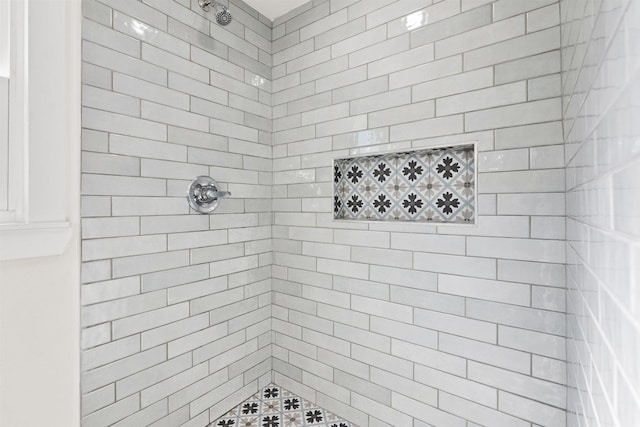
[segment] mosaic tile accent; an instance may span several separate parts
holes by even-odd
[[[354,424],[342,419],[310,402],[276,385],[271,384],[252,396],[247,400],[231,410],[220,418],[211,423],[208,427],[297,427],[301,426],[336,427],[359,427]]]
[[[475,169],[474,144],[467,145],[353,158],[339,159],[334,160],[334,218],[344,220],[390,221],[432,222],[437,223],[475,223]]]

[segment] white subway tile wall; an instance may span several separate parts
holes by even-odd
[[[272,381],[271,283],[272,169],[271,120],[271,23],[243,3],[231,1],[229,8],[235,20],[226,28],[211,22],[215,15],[203,13],[196,1],[83,0],[83,26],[82,281],[82,425],[86,427],[111,426],[204,426]],[[233,198],[223,200],[213,216],[198,215],[188,209],[185,194],[189,181],[199,175],[213,175],[224,188],[233,191]]]
[[[640,159],[638,155],[638,115],[640,104],[640,3],[636,1],[583,1],[561,0],[562,31],[562,80],[565,145],[567,172],[567,286],[568,338],[567,354],[568,392],[568,426],[637,426],[640,419],[640,319],[638,287],[640,283],[640,209]]]
[[[623,15],[629,0],[613,4],[592,0],[587,10],[603,10],[601,27],[572,0],[565,2],[563,43],[572,54],[561,79],[560,5],[557,0],[314,0],[271,23],[239,0],[226,0],[235,19],[222,28],[192,0],[83,0],[83,358],[83,426],[205,426],[272,381],[360,426],[565,426],[567,354],[573,360],[569,411],[626,426],[614,413],[632,417],[638,374],[636,360],[610,350],[623,347],[625,337],[599,318],[636,314],[635,292],[612,285],[631,282],[640,249],[621,237],[639,235],[630,217],[640,209],[626,199],[637,193],[631,162],[635,145],[588,138],[593,112],[617,99],[618,107],[597,133],[602,136],[628,113],[639,85],[628,85],[627,98],[608,88],[622,88],[612,67],[579,69],[591,33],[581,26],[594,25],[596,37],[611,38],[611,62],[625,49],[624,35],[637,30],[637,3]],[[348,223],[333,220],[333,159],[453,145],[476,141],[478,146],[477,221],[475,225]],[[190,212],[183,194],[189,181],[197,175],[211,175],[234,194],[207,218]],[[592,331],[611,337],[577,359],[575,348],[585,349]],[[630,82],[638,67],[630,60],[615,67]],[[565,259],[571,266],[572,293],[565,299]],[[609,163],[628,158],[628,168],[611,169]],[[571,122],[564,146],[562,111]],[[576,338],[574,348],[565,348],[567,332]],[[566,307],[578,316],[566,327]],[[637,333],[637,324],[628,321],[625,334]],[[565,233],[565,200],[572,211]],[[565,234],[576,248],[565,255]],[[588,54],[590,59],[604,57],[600,51]],[[602,400],[591,402],[586,390]],[[571,168],[565,177],[565,154]]]
[[[273,39],[274,199],[273,334],[274,382],[361,426],[565,426],[566,393],[565,310],[565,177],[561,113],[559,5],[557,1],[363,0],[315,1],[274,21]],[[478,217],[476,225],[360,223],[332,220],[332,159],[466,143],[478,141]]]

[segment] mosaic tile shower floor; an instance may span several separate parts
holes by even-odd
[[[278,386],[271,384],[249,398],[209,425],[209,427],[299,427],[303,426],[336,427],[359,427],[354,424],[342,419],[320,407]]]

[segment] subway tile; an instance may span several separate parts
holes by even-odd
[[[481,211],[475,227],[448,225],[439,228],[439,233],[446,235],[486,236],[505,237],[514,237],[527,238],[530,234],[529,226],[530,220],[527,216],[483,216]],[[478,205],[482,206],[486,204],[479,200]]]
[[[147,44],[143,43],[142,46],[142,59],[145,61],[158,66],[163,66],[170,72],[174,72],[202,82],[208,82],[209,78],[209,73],[206,68],[181,57],[170,53]]]
[[[82,106],[126,115],[134,117],[140,117],[140,100],[129,96],[115,93],[111,91],[91,86],[83,85],[82,90]]]
[[[525,421],[502,413],[493,409],[483,406],[471,401],[460,398],[451,394],[443,393],[441,397],[440,408],[449,412],[465,414],[465,418],[475,422],[483,424],[490,423],[493,425],[504,427],[511,426],[526,427],[529,423]]]
[[[152,158],[179,161],[186,161],[187,155],[187,151],[186,147],[157,141],[148,140],[120,135],[111,134],[109,137],[109,149],[111,153],[144,158]]]
[[[512,326],[552,334],[564,334],[566,329],[565,320],[565,314],[537,309],[511,305],[495,302],[476,300],[467,300],[467,317],[485,321],[498,323],[502,325]]]
[[[114,259],[112,262],[113,266],[113,277],[123,277],[131,275],[154,272],[172,268],[183,267],[188,264],[188,251],[180,251],[176,252],[162,252],[144,255],[131,256]]]
[[[407,288],[394,286],[390,288],[391,294],[390,300],[410,307],[417,307],[432,310],[444,312],[457,315],[463,315],[465,310],[464,306],[465,302],[463,297],[450,295],[446,294]]]
[[[465,131],[473,131],[522,125],[537,122],[546,122],[560,119],[561,114],[560,109],[559,100],[555,99],[551,99],[512,105],[507,107],[499,107],[465,114]]]
[[[112,10],[105,5],[94,0],[88,0],[82,4],[82,16],[104,25],[109,26],[111,25],[111,16]]]
[[[140,231],[138,218],[133,217],[131,218],[123,217],[125,218],[84,218],[82,221],[82,235],[83,239],[111,237],[121,237],[125,236],[138,235]]]
[[[461,133],[464,125],[462,115],[454,115],[445,117],[422,120],[410,123],[394,125],[390,127],[390,139],[392,142],[397,141],[409,140],[453,134]]]
[[[151,26],[147,25],[132,17],[114,10],[113,15],[113,29],[129,36],[151,44],[157,47],[168,51],[185,58],[189,58],[189,44]]]
[[[565,229],[565,218],[560,216],[552,216],[548,217],[544,216],[535,216],[531,218],[531,238],[548,239],[553,239],[564,240],[566,236]]]
[[[156,84],[163,85],[167,85],[167,72],[160,67],[150,63],[145,62],[135,57],[132,57],[95,44],[88,41],[83,41],[82,50],[82,57],[84,62],[110,70],[133,76]]]
[[[408,50],[401,51],[400,53],[391,54],[376,60],[369,62],[367,66],[367,73],[369,78],[372,78],[381,76],[430,62],[434,60],[434,48],[433,44],[429,44]]]
[[[564,167],[564,151],[562,145],[551,145],[553,146],[535,147],[530,148],[531,169],[546,169]]]
[[[482,341],[495,344],[497,340],[497,327],[495,324],[463,317],[432,311],[419,309],[415,309],[414,320],[414,324],[431,329]]]
[[[371,367],[371,382],[378,384],[390,390],[407,395],[412,398],[429,404],[434,406],[437,399],[437,391],[433,388],[422,384],[377,368]]]
[[[366,31],[354,36],[338,42],[331,46],[331,58],[335,58],[381,42],[386,38],[386,31],[385,27],[381,26],[376,28]]]
[[[136,335],[125,339],[111,341],[110,343],[99,346],[89,350],[85,350],[82,354],[82,368],[85,372],[115,361],[119,359],[124,358],[140,351],[140,336]]]
[[[204,314],[200,315],[193,315],[189,318],[158,327],[142,333],[142,341],[143,349],[154,348],[161,344],[164,344],[175,339],[206,328],[209,324],[208,314]]]
[[[139,407],[139,403],[135,395],[121,400],[105,408],[91,414],[83,418],[82,421],[83,425],[94,427],[106,426],[114,423],[121,419],[138,411]]]
[[[82,246],[83,256],[83,260],[86,261],[150,253],[166,251],[166,240],[165,236],[139,236],[137,237],[122,237],[88,240],[84,241]]]
[[[454,16],[448,19],[432,23],[416,30],[411,33],[411,47],[423,45],[462,34],[481,27],[491,24],[492,20],[492,11],[490,6],[479,8],[466,12],[463,4],[463,13]]]
[[[391,339],[388,337],[356,328],[339,323],[334,326],[334,336],[338,337],[351,343],[353,343],[388,353],[391,351]]]
[[[488,407],[497,408],[497,395],[496,390],[488,386],[471,381],[463,377],[444,372],[427,366],[417,365],[415,372],[415,380],[420,383],[441,391],[439,394],[443,392],[454,394],[461,397],[484,405]]]
[[[385,370],[407,378],[412,378],[413,363],[407,360],[374,350],[353,344],[351,352],[351,358],[356,361]]]
[[[530,286],[521,284],[459,276],[439,274],[438,279],[438,288],[439,292],[493,301],[498,301],[516,305],[529,306],[531,302],[530,296],[531,292]]]
[[[323,63],[331,59],[331,52],[329,47],[325,47],[325,48],[317,50],[290,61],[286,65],[286,70],[289,74],[294,72],[303,71],[312,67]],[[276,102],[274,96],[274,106],[281,102]],[[295,90],[292,90],[291,93],[295,93]]]
[[[496,84],[502,84],[551,74],[560,72],[560,53],[557,49],[552,51],[522,58],[517,59],[507,62],[495,65],[495,76]]]
[[[528,100],[534,100],[556,97],[561,95],[561,79],[560,74],[555,74],[549,76],[539,77],[528,81]]]
[[[326,78],[330,76],[344,71],[348,69],[348,56],[343,56],[338,58],[314,65],[301,71],[299,78],[303,84],[312,81]],[[287,77],[288,81],[290,76],[296,76],[299,74],[293,74]]]
[[[533,376],[553,382],[563,384],[567,384],[567,361],[559,360],[541,356],[533,355],[532,358],[532,374]]]
[[[393,89],[435,80],[462,72],[462,57],[460,54],[424,64],[389,74],[389,88]]]
[[[209,130],[209,125],[208,118],[204,116],[187,112],[170,107],[145,101],[143,101],[141,108],[141,118],[156,122],[179,126],[187,126],[195,130],[201,131],[205,132]]]
[[[388,407],[375,402],[365,397],[352,392],[351,405],[357,409],[364,411],[370,415],[385,421],[401,423],[404,425],[411,423],[411,417],[406,412]]]
[[[499,260],[498,265],[498,279],[503,280],[525,283],[531,283],[546,286],[565,287],[565,267],[561,264],[555,264],[505,260]]]
[[[465,255],[465,240],[463,237],[426,234],[391,233],[391,248],[396,249],[424,252],[430,252],[448,254]]]
[[[119,114],[87,108],[83,108],[82,117],[82,124],[84,128],[102,131],[106,131],[130,136],[163,141],[167,139],[167,129],[165,124],[158,123],[151,121]]]
[[[334,90],[332,93],[333,101],[335,103],[343,102],[368,96],[384,92],[389,89],[389,80],[385,75],[380,77],[371,79]]]
[[[515,104],[527,101],[527,90],[525,82],[517,82],[512,84],[497,86],[491,88],[465,92],[465,93],[439,99],[436,102],[436,112],[438,116],[443,115],[449,115],[459,113],[496,107],[504,105]]]
[[[180,304],[167,307],[132,316],[112,322],[113,337],[115,339],[135,334],[131,337],[139,339],[140,337],[139,333],[148,330],[189,317],[189,305],[185,303]],[[140,348],[140,342],[138,342],[138,351]]]
[[[208,229],[208,224],[209,222],[206,217],[196,216],[152,216],[148,217],[140,218],[140,223],[142,234],[178,233],[180,232],[195,231],[203,231]]]
[[[83,416],[87,415],[105,407],[115,402],[115,397],[114,384],[111,384],[89,393],[84,394],[81,401],[82,415]]]
[[[498,214],[503,215],[534,215],[538,216],[551,215],[563,215],[565,212],[565,194],[558,192],[551,192],[547,193],[524,193],[498,194]]]
[[[435,107],[435,103],[432,100],[389,108],[382,111],[376,111],[368,114],[368,125],[375,128],[426,119],[434,117],[436,112]],[[393,127],[392,131],[397,128]]]
[[[414,102],[463,93],[492,86],[493,84],[493,69],[490,67],[477,70],[466,72],[421,83],[412,86],[412,98]]]
[[[469,237],[467,240],[467,254],[474,256],[483,256],[507,259],[516,259],[528,261],[534,261],[560,263],[564,263],[565,259],[565,245],[564,241],[528,239],[495,238],[490,237]]]
[[[473,360],[522,373],[527,375],[531,373],[531,355],[525,352],[508,349],[490,344],[446,334],[439,333],[438,350],[463,357],[469,360]],[[495,407],[495,400],[494,402],[491,406]]]
[[[334,16],[336,17],[341,24],[338,26],[315,36],[315,48],[318,49],[326,47],[360,33],[364,32],[365,28],[365,17],[350,20],[345,23],[341,21],[343,15],[334,14],[324,19],[329,19]],[[347,12],[344,9],[342,13]]]
[[[566,412],[561,409],[536,402],[531,402],[531,400],[510,393],[499,391],[499,395],[500,403],[499,407],[500,411],[513,415],[517,417],[532,421],[538,424],[553,427],[561,427],[566,425]]]
[[[81,300],[83,305],[93,304],[140,294],[140,277],[128,277],[128,278],[118,279],[91,283],[93,284],[83,285],[81,289]]]
[[[469,366],[468,377],[473,380],[530,398],[560,408],[566,408],[566,388],[560,385],[551,383],[524,375],[505,371],[505,370],[474,362],[469,362]]]
[[[317,272],[332,274],[340,276],[351,277],[359,279],[368,279],[369,273],[369,268],[368,264],[357,263],[319,258],[317,261]]]
[[[183,198],[151,197],[137,198],[139,197],[114,197],[112,200],[112,216],[119,216],[154,215],[161,215],[184,214],[188,213],[188,207]]]
[[[385,301],[364,297],[355,295],[351,295],[351,309],[360,312],[368,313],[368,314],[391,319],[406,323],[411,323],[413,319],[413,309],[410,307]]]
[[[538,170],[524,171],[484,173],[479,175],[478,181],[478,186],[483,192],[490,193],[550,193],[563,191],[564,185],[564,175],[565,173],[563,169],[551,169],[549,170]],[[500,210],[500,196],[510,197],[511,195],[498,194],[499,198],[499,205],[498,212],[502,214],[514,213],[513,210]]]
[[[401,35],[376,44],[376,45],[365,48],[349,54],[349,67],[351,68],[370,63],[377,60],[386,58],[400,52],[407,51],[409,48],[409,35]]]
[[[496,64],[545,52],[559,48],[559,27],[554,27],[549,29],[529,34],[470,51],[464,54],[464,64],[465,70],[470,70]]]
[[[83,374],[81,381],[84,390],[91,391],[132,374],[146,368],[166,360],[166,349],[162,346],[135,354],[103,367],[92,370]],[[137,396],[134,396],[137,402]]]
[[[152,272],[143,275],[142,280],[142,288],[144,292],[167,288],[201,280],[208,278],[208,269],[206,265],[191,266],[172,269],[164,271]],[[186,258],[186,252],[178,252],[177,255],[181,255],[181,258]]]
[[[494,3],[494,19],[499,20],[533,10],[549,4],[554,3],[552,0],[534,0],[524,4],[515,4],[506,0],[499,0]]]
[[[132,16],[136,16],[142,21],[162,30],[166,30],[167,26],[167,16],[161,12],[145,4],[132,4],[125,0],[109,0],[104,2],[113,9],[118,10]]]
[[[414,270],[410,270],[392,267],[379,266],[374,264],[370,266],[372,280],[380,282],[419,289],[430,290],[436,290],[437,284],[437,274]]]
[[[400,394],[394,393],[392,398],[393,400],[393,406],[406,413],[408,413],[416,417],[422,416],[422,414],[427,414],[427,417],[434,426],[441,427],[447,426],[456,427],[462,427],[465,425],[466,421],[456,416],[424,404],[421,402],[404,396]]]
[[[460,13],[460,3],[453,0],[444,0],[446,1],[435,2],[434,4],[419,10],[414,10],[426,5],[423,3],[413,3],[407,11],[403,13],[401,17],[391,20],[387,24],[387,30],[390,38],[406,32],[413,34],[419,29],[427,26],[431,26],[438,22],[446,20],[449,18],[452,19]],[[383,10],[390,8],[390,5],[369,15],[367,22],[371,28],[371,15],[376,14],[381,15]],[[398,7],[395,12],[403,9]],[[410,2],[405,2],[408,7]],[[388,17],[382,19],[388,20]]]
[[[488,258],[425,253],[414,253],[414,268],[420,270],[429,271],[437,273],[446,273],[474,277],[479,277],[489,279],[496,279],[496,261]]]
[[[485,46],[490,45],[525,34],[525,21],[524,16],[520,15],[512,18],[491,24],[453,36],[435,43],[435,50],[436,58],[441,58],[470,51]]]
[[[412,269],[412,256],[411,252],[372,248],[358,248],[356,249],[352,249],[351,256],[351,261],[388,266]]]

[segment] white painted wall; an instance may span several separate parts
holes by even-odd
[[[65,173],[54,181],[40,180],[39,191],[46,193],[54,188],[64,195],[64,219],[71,223],[72,233],[70,241],[61,255],[0,262],[0,425],[4,427],[32,427],[44,425],[56,427],[74,427],[79,425],[79,193],[79,155],[80,23],[80,2],[75,0],[32,0],[30,21],[37,24],[30,47],[30,62],[41,65],[32,68],[30,78],[38,83],[31,86],[32,114],[30,129],[33,138],[44,138],[51,149],[48,162],[66,161]]]

